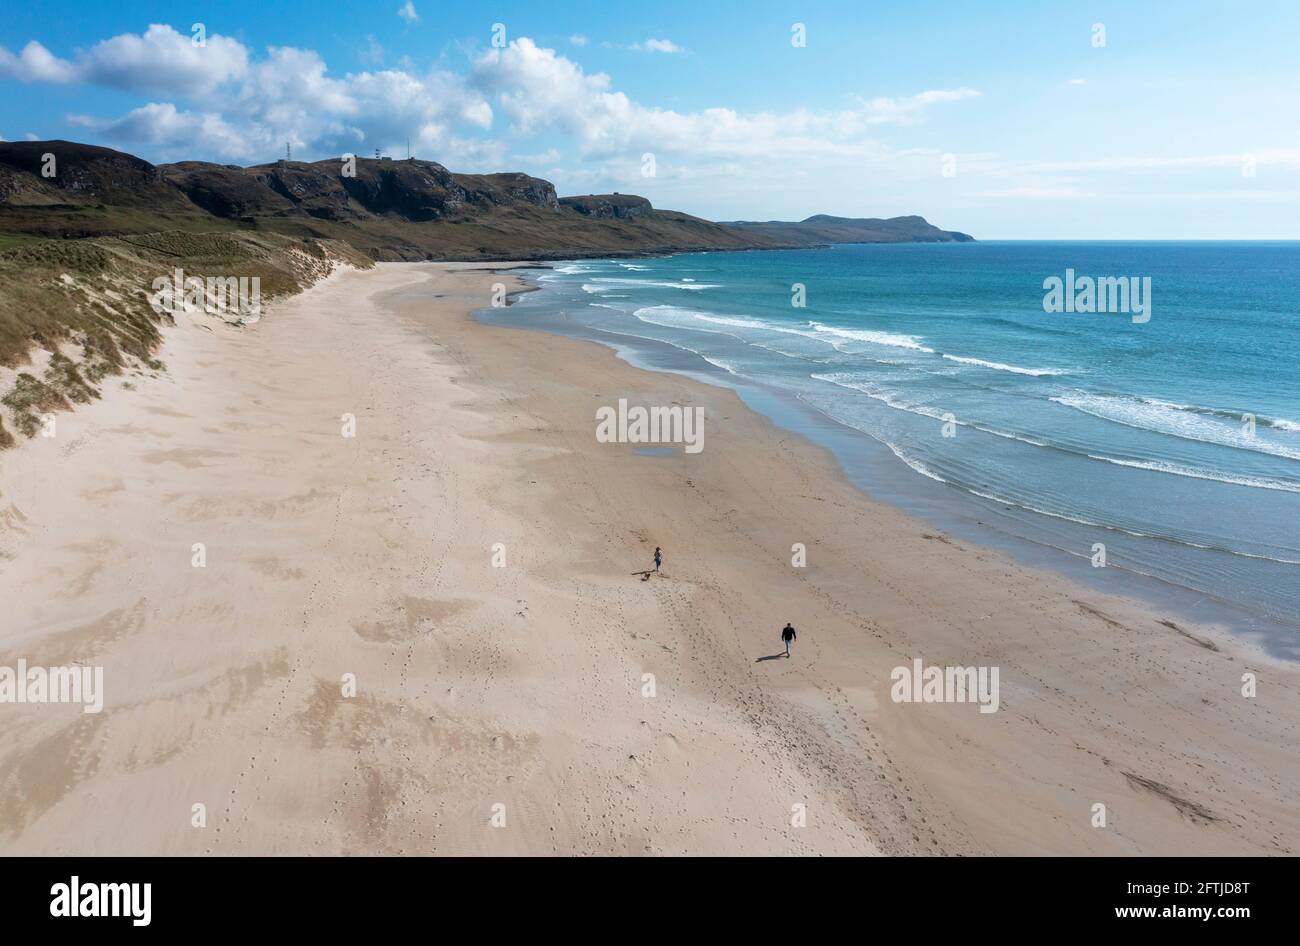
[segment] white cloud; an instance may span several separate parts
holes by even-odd
[[[933,90],[902,98],[878,98],[863,102],[859,108],[834,112],[741,113],[722,107],[686,113],[640,105],[612,88],[611,78],[603,73],[587,74],[574,62],[523,37],[500,49],[489,50],[475,62],[472,77],[474,85],[493,97],[520,136],[554,129],[572,135],[585,155],[598,157],[644,151],[714,157],[774,158],[793,154],[861,152],[863,134],[874,125],[918,123],[932,106],[977,96],[975,89]]]
[[[907,96],[862,100],[844,109],[747,112],[721,107],[682,112],[640,103],[616,89],[609,75],[585,72],[578,64],[523,37],[503,48],[486,51],[475,60],[469,80],[509,122],[512,137],[561,135],[569,141],[563,166],[546,169],[562,193],[622,191],[647,195],[654,203],[719,217],[736,216],[737,207],[764,208],[763,213],[804,216],[817,211],[868,215],[918,212],[899,184],[925,186],[939,175],[941,148],[900,150],[875,138],[884,129],[921,124],[933,111],[980,95],[970,88],[930,90]],[[654,153],[658,172],[652,180],[641,176],[641,155]]]
[[[248,128],[235,128],[219,114],[180,111],[171,103],[150,103],[133,110],[119,119],[105,120],[82,115],[68,115],[69,124],[97,130],[109,141],[136,145],[144,143],[180,158],[198,152],[216,155],[226,160],[252,160],[265,153],[263,149],[273,144],[267,136],[250,136]]]
[[[168,25],[150,25],[142,36],[123,34],[98,43],[78,65],[83,80],[132,91],[190,95],[203,94],[230,80],[243,76],[248,68],[248,50],[238,41],[216,34],[207,37],[203,47],[195,46],[191,37],[179,34]]]
[[[168,26],[153,25],[142,34],[124,34],[100,42],[70,61],[59,58],[35,41],[16,56],[0,48],[0,74],[28,81],[94,84],[148,95],[153,100],[117,118],[71,116],[70,121],[124,147],[145,144],[164,154],[186,157],[213,155],[226,159],[267,159],[289,142],[302,155],[403,144],[408,136],[426,147],[444,146],[461,156],[478,160],[505,152],[496,144],[477,145],[455,134],[455,128],[486,129],[492,125],[493,110],[481,93],[466,86],[463,77],[443,70],[420,74],[410,69],[374,69],[337,78],[330,75],[325,61],[313,50],[271,46],[259,60],[237,40],[210,34],[201,48]],[[371,37],[363,57],[373,62],[383,56],[382,47]],[[158,95],[189,101],[187,107],[158,99]]]
[[[981,92],[968,88],[945,90],[931,90],[909,96],[893,98],[879,97],[862,101],[863,108],[856,112],[857,119],[867,124],[917,124],[924,119],[926,112],[932,105],[950,103],[979,96]]]
[[[59,83],[68,83],[78,80],[77,69],[70,63],[56,57],[37,41],[31,41],[22,50],[20,54],[16,56],[0,46],[0,76],[26,82],[37,81]]]
[[[680,53],[684,51],[683,48],[677,45],[670,40],[650,38],[643,43],[634,44],[632,48],[649,52],[656,52],[668,54]]]
[[[37,41],[29,42],[18,58],[0,47],[0,73],[24,81],[40,81],[62,83],[87,82],[135,92],[194,95],[206,93],[224,83],[243,76],[248,68],[248,51],[239,41],[215,34],[207,38],[204,47],[195,46],[190,37],[181,35],[169,26],[153,24],[142,35],[124,34],[99,42],[73,62],[56,57]]]
[[[299,111],[306,109],[328,115],[354,116],[360,113],[360,107],[353,92],[355,83],[326,76],[326,64],[316,51],[285,47],[270,47],[268,58],[252,66],[245,81],[239,84],[234,95],[223,94],[231,107],[274,123],[294,120]],[[373,73],[362,73],[359,78],[369,77]]]
[[[585,47],[588,43],[588,39],[585,35],[579,34],[575,34],[568,37],[568,42],[572,45],[579,47]]]
[[[405,0],[404,4],[397,12],[398,16],[405,20],[407,23],[412,24],[419,21],[419,17],[412,0]]]
[[[1068,80],[1067,84],[1073,86],[1081,86],[1087,84],[1087,80],[1082,78],[1073,78]]]

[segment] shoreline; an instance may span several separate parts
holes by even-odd
[[[727,369],[682,343],[590,324],[564,313],[565,297],[559,294],[548,310],[545,297],[527,300],[540,306],[528,319],[513,320],[505,310],[483,309],[475,315],[483,323],[557,335],[603,345],[637,370],[670,373],[736,392],[749,408],[766,416],[778,429],[801,436],[812,445],[831,452],[842,475],[870,501],[883,502],[942,531],[1010,557],[1023,567],[1050,572],[1095,591],[1138,600],[1178,621],[1208,627],[1215,640],[1240,646],[1257,658],[1287,666],[1300,666],[1300,625],[1262,607],[1253,608],[1238,600],[1114,560],[1102,569],[1091,568],[1088,554],[1077,550],[1097,540],[1098,532],[1125,532],[1100,523],[1026,509],[1080,526],[1072,547],[1051,541],[1045,530],[1016,533],[997,523],[996,512],[970,499],[970,489],[941,480],[936,484],[917,475],[918,471],[889,445],[866,431],[846,423],[781,386]],[[537,289],[557,289],[539,281]]]
[[[726,389],[629,366],[603,345],[477,323],[500,262],[481,264],[380,264],[373,273],[343,272],[280,305],[249,330],[168,331],[165,359],[175,372],[67,416],[67,440],[0,454],[0,590],[17,602],[18,633],[0,639],[0,665],[22,656],[54,663],[92,656],[105,665],[109,697],[102,715],[0,706],[5,779],[0,797],[0,849],[15,853],[1162,853],[1295,853],[1300,831],[1287,790],[1299,773],[1290,745],[1300,674],[1228,645],[1214,651],[1162,626],[1149,608],[1019,566],[861,495],[826,450],[781,430]],[[710,438],[700,455],[646,456],[595,440],[593,410],[618,400],[704,407]],[[1000,666],[1002,708],[984,716],[972,706],[891,703],[888,672],[916,656],[931,664]],[[792,661],[768,660],[785,619],[801,630]],[[656,544],[664,546],[666,578],[632,579]],[[189,566],[195,533],[210,536],[206,571]],[[1243,669],[1260,674],[1257,700],[1234,696]],[[189,805],[207,798],[209,828],[189,828]],[[1088,822],[1097,801],[1115,813],[1107,830]],[[341,699],[337,679],[355,673],[359,695]],[[807,568],[790,568],[791,543],[807,545]],[[357,438],[339,437],[339,414],[355,415]],[[805,805],[807,826],[791,825],[791,805]],[[506,828],[489,825],[496,803],[505,805]],[[504,546],[506,567],[491,567],[495,544]],[[658,693],[644,697],[644,673],[654,674]]]

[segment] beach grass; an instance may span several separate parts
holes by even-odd
[[[186,276],[258,277],[263,302],[294,294],[330,272],[338,262],[365,268],[373,264],[369,257],[341,243],[263,233],[173,230],[74,240],[11,238],[7,249],[0,250],[0,369],[13,376],[0,388],[0,404],[7,408],[12,427],[30,437],[39,429],[37,415],[94,400],[104,377],[121,373],[130,363],[155,372],[164,367],[155,357],[161,338],[160,328],[172,318],[155,310],[149,301],[154,280],[181,269]],[[0,447],[12,445],[12,435],[0,438]],[[44,367],[32,369],[34,354]]]

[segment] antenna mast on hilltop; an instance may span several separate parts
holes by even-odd
[[[406,140],[407,159],[410,160],[411,158],[410,144],[409,139],[409,134]]]
[[[286,161],[291,161],[291,144],[288,142],[286,142]]]

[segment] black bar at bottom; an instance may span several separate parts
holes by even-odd
[[[558,923],[571,930],[600,930],[676,927],[690,915],[734,934],[739,929],[813,928],[847,921],[866,934],[879,923],[915,922],[935,933],[1025,930],[1062,932],[1099,927],[1189,931],[1193,927],[1228,935],[1262,922],[1270,926],[1294,917],[1293,863],[1283,858],[1157,858],[1135,859],[1032,858],[722,859],[626,860],[614,863],[589,859],[263,858],[0,858],[0,904],[6,933],[32,928],[125,933],[317,932],[345,936],[422,928],[446,937],[459,919],[491,936],[512,925],[537,937]]]

